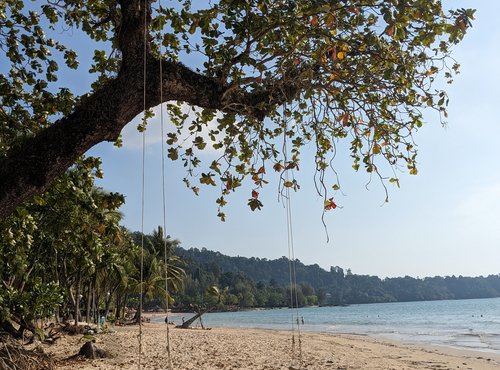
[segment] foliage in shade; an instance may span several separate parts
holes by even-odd
[[[125,200],[121,194],[107,192],[94,186],[94,177],[100,173],[98,158],[81,158],[68,172],[55,181],[48,191],[19,207],[16,212],[0,224],[0,328],[12,329],[9,323],[14,322],[20,325],[17,335],[26,329],[35,333],[38,319],[55,318],[64,320],[82,318],[81,311],[85,312],[86,322],[98,322],[100,315],[106,316],[113,309],[117,318],[123,317],[125,306],[134,303],[140,294],[144,294],[146,301],[156,299],[162,306],[170,296],[165,290],[164,238],[160,228],[145,239],[153,241],[145,246],[146,268],[142,284],[140,278],[140,248],[133,241],[133,235],[119,225],[122,215],[118,210]],[[180,289],[184,271],[179,267],[179,262],[170,247],[168,258],[169,291]],[[167,244],[172,247],[179,243],[168,239]],[[161,246],[161,251],[154,249]]]

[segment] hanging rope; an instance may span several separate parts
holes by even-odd
[[[161,136],[162,140],[161,153],[162,194],[163,222],[163,232],[165,275],[166,309],[166,318],[167,326],[166,335],[167,365],[169,370],[172,370],[172,365],[170,345],[169,316],[168,271],[168,248],[166,235],[166,206],[165,163],[165,151],[163,137],[164,137],[163,90],[163,82],[162,75],[163,71],[162,60],[162,45],[160,39],[159,48],[160,105]],[[145,203],[145,174],[146,132],[145,127],[142,133],[142,174],[141,209],[141,250],[140,273],[140,294],[139,315],[141,318],[139,324],[139,347],[138,368],[140,370],[142,366],[143,344],[142,320],[144,280],[144,225]],[[144,2],[144,39],[143,62],[143,72],[144,76],[143,83],[143,109],[144,121],[146,116],[146,100],[147,78],[147,43],[148,39],[147,28],[147,15],[146,8],[148,5],[146,0]],[[158,1],[159,8],[161,8],[161,0]]]
[[[160,32],[159,52],[160,94],[160,110],[161,142],[161,163],[162,185],[162,195],[163,217],[163,229],[164,253],[165,275],[166,312],[166,324],[167,322],[166,337],[167,363],[168,370],[173,368],[171,356],[169,320],[169,307],[168,272],[169,268],[168,253],[166,225],[166,200],[165,167],[165,148],[164,133],[163,92],[163,80],[162,76],[163,72],[162,60],[163,62],[162,53],[161,30]],[[158,5],[161,9],[161,0],[158,0]]]
[[[299,370],[302,366],[302,357],[301,336],[299,319],[298,304],[297,282],[296,275],[296,268],[294,248],[291,200],[291,196],[289,187],[285,187],[285,192],[284,196],[285,200],[285,205],[287,229],[287,241],[288,253],[289,271],[290,293],[290,301],[292,314],[291,317],[292,344],[292,363],[289,369],[295,369],[294,365],[297,364]],[[283,148],[285,169],[287,165],[287,141],[286,139],[287,123],[288,122],[284,121],[284,137]],[[289,182],[288,170],[285,170],[284,177],[285,182]],[[298,344],[296,343],[295,336],[295,325],[296,327]]]
[[[289,188],[287,188],[285,192],[286,200],[285,200],[287,219],[287,225],[289,257],[290,287],[291,287],[290,292],[292,315],[292,362],[297,361],[300,369],[302,364],[302,359],[301,334],[299,318],[297,284],[296,273],[296,267],[294,251],[293,226],[292,223],[292,213]],[[295,332],[294,328],[296,326],[298,344],[295,341]]]
[[[138,337],[139,343],[138,369],[141,370],[142,366],[142,351],[143,345],[142,341],[143,337],[142,328],[143,294],[144,284],[143,285],[144,273],[144,232],[145,198],[145,175],[146,131],[144,126],[142,133],[142,177],[141,200],[141,245],[140,268],[140,287],[139,310],[139,333]],[[145,126],[146,114],[146,102],[147,72],[147,15],[146,9],[147,5],[147,0],[144,0],[144,35],[143,66],[143,123]]]

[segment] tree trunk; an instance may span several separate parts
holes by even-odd
[[[99,309],[99,297],[97,293],[96,289],[94,286],[93,293],[93,313],[94,323],[99,323],[99,318],[100,314]]]
[[[24,319],[21,319],[20,322],[20,326],[18,330],[21,334],[22,333],[26,330],[32,333],[38,337],[36,333],[36,328],[33,322],[28,321]],[[42,338],[37,338],[40,339]]]
[[[81,319],[80,308],[81,285],[81,270],[79,270],[77,275],[76,284],[75,300],[74,313],[74,321],[75,319],[74,325],[78,327],[78,323]]]
[[[111,307],[111,303],[113,298],[113,296],[117,289],[117,286],[115,286],[111,291],[106,293],[105,304],[105,314],[104,312],[105,320],[107,320],[108,319],[110,307]]]
[[[62,174],[82,155],[95,145],[103,141],[115,141],[125,125],[142,112],[158,105],[164,101],[175,101],[186,102],[203,108],[223,110],[227,112],[242,113],[261,121],[274,106],[290,99],[298,94],[300,88],[289,82],[277,81],[272,85],[262,87],[253,91],[248,91],[245,86],[232,85],[222,79],[206,76],[190,69],[181,63],[169,60],[161,60],[163,74],[160,75],[160,61],[150,50],[151,35],[144,46],[144,30],[148,28],[152,18],[151,0],[144,6],[140,0],[120,0],[120,27],[117,31],[117,42],[122,56],[121,67],[115,78],[111,78],[99,88],[83,97],[70,113],[29,138],[10,148],[6,154],[0,158],[0,220],[5,219],[19,204],[44,191],[56,178]],[[148,67],[144,77],[144,65]],[[142,57],[145,49],[147,58]],[[146,107],[144,107],[144,90]]]
[[[9,334],[14,338],[18,339],[22,337],[22,333],[21,333],[14,327],[10,321],[5,320],[1,320],[0,323],[0,329],[5,332]]]
[[[122,318],[121,314],[122,310],[122,302],[123,296],[119,294],[117,294],[115,298],[115,319],[118,320]]]
[[[134,319],[133,319],[136,324],[140,323],[142,319],[142,316],[143,304],[139,304],[139,306],[137,309]],[[144,302],[145,298],[145,293],[141,293],[142,295],[142,302]]]
[[[90,324],[91,312],[91,286],[89,285],[87,289],[87,292],[86,297],[87,295],[86,304],[86,323],[89,324]]]
[[[63,321],[67,323],[70,319],[71,311],[70,307],[75,307],[76,303],[76,299],[73,292],[73,288],[71,284],[70,286],[67,287],[68,297],[69,299],[64,302],[63,309],[63,314],[64,316]]]
[[[176,326],[178,328],[188,329],[197,319],[200,319],[201,321],[201,316],[206,313],[212,310],[214,308],[212,307],[202,310],[199,312],[194,316],[181,324]]]
[[[126,293],[121,296],[120,296],[119,300],[117,297],[116,317],[116,319],[123,319],[125,316],[125,309],[126,303],[128,299],[128,294]]]
[[[95,273],[94,276],[93,289],[94,319],[96,324],[100,324],[100,295],[101,293],[98,284],[97,273]]]
[[[55,274],[55,281],[58,286],[62,286],[60,284],[59,272],[58,257],[57,249],[54,250],[55,258],[54,272]],[[56,306],[55,315],[55,321],[58,325],[60,322],[60,316],[61,310],[60,312],[61,306],[62,305],[58,305]]]

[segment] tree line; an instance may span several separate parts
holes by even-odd
[[[500,274],[496,275],[473,277],[456,276],[415,278],[408,276],[382,279],[376,276],[354,274],[349,270],[336,266],[327,271],[316,264],[306,265],[296,259],[295,264],[297,285],[296,289],[299,305],[337,305],[367,303],[412,301],[458,299],[487,298],[500,297]],[[215,251],[193,248],[186,250],[178,247],[177,254],[187,262],[186,270],[185,287],[178,297],[180,303],[204,300],[203,293],[208,285],[213,284],[229,288],[230,302],[243,307],[278,307],[290,305],[290,290],[288,257],[272,260],[261,258],[231,257]]]
[[[169,296],[165,282],[167,264],[170,289],[175,290],[182,284],[183,271],[178,260],[171,252],[178,242],[164,236],[161,227],[144,236],[132,233],[119,224],[123,216],[118,209],[124,202],[123,195],[105,191],[95,186],[94,178],[101,175],[99,158],[80,158],[73,167],[57,179],[46,192],[17,208],[15,212],[0,224],[0,328],[18,337],[26,330],[36,333],[41,319],[51,318],[62,322],[75,321],[97,322],[103,318],[113,320],[123,318],[132,307],[137,314],[132,319],[136,321],[141,319],[141,311],[137,310],[141,297],[145,308],[154,303],[164,305]],[[141,259],[144,267],[141,280]]]

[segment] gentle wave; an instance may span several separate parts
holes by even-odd
[[[444,346],[463,349],[500,353],[500,298],[487,299],[391,303],[356,305],[344,307],[316,307],[312,308],[259,310],[221,313],[209,313],[203,316],[203,325],[210,327],[218,327],[263,328],[268,329],[289,330],[299,317],[301,330],[328,333],[345,333],[387,338],[403,342]],[[173,317],[177,324],[181,324],[181,317]],[[192,314],[185,314],[186,320]],[[303,317],[305,324],[300,323]]]

